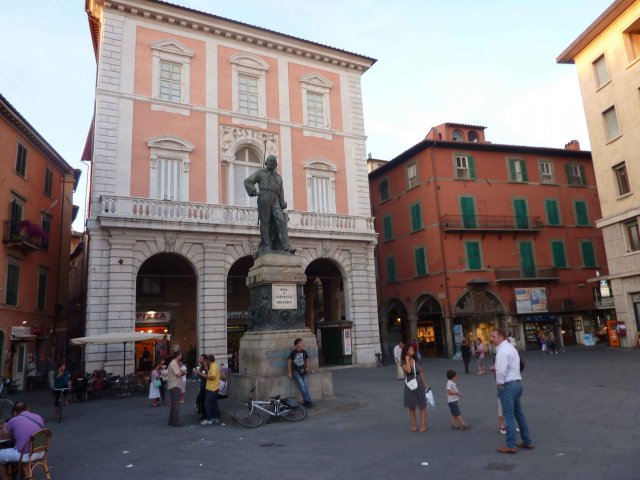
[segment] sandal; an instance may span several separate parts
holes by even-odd
[[[451,426],[452,429],[455,430],[460,430],[460,427],[455,426]]]

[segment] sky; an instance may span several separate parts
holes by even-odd
[[[496,143],[561,148],[573,138],[580,142],[582,149],[590,149],[575,65],[558,65],[554,59],[610,5],[612,0],[272,0],[172,0],[173,3],[378,59],[375,65],[361,77],[368,151],[374,158],[391,159],[422,140],[431,127],[450,121],[485,126],[487,140]],[[0,0],[0,92],[73,167],[83,169],[83,179],[73,201],[82,208],[72,228],[82,231],[87,168],[80,160],[93,112],[96,64],[83,0]]]

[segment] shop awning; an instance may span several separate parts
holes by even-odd
[[[164,338],[165,336],[169,339],[171,335],[164,334],[130,331],[125,332],[114,332],[70,339],[71,344],[81,346],[91,344],[104,344],[125,343],[149,340],[160,339]]]

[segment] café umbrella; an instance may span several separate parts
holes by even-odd
[[[124,332],[112,332],[71,339],[70,343],[77,346],[115,344],[118,343],[123,343],[123,375],[125,374],[126,358],[126,343],[150,340],[156,340],[171,337],[167,334],[161,333],[154,333],[131,331],[126,331]]]

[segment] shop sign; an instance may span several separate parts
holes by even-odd
[[[539,312],[547,312],[548,310],[546,291],[544,287],[541,288],[518,288],[514,289],[515,293],[516,306],[518,314],[534,313]]]
[[[272,310],[286,310],[297,309],[297,301],[296,284],[272,284]]]
[[[248,312],[246,311],[228,311],[227,316],[228,320],[244,320],[248,319]]]
[[[27,336],[31,335],[31,327],[27,326],[13,326],[11,331],[11,335],[14,336]]]
[[[600,293],[601,297],[611,297],[611,293],[608,281],[606,280],[600,280]]]
[[[136,324],[153,323],[169,323],[171,319],[171,311],[163,312],[150,311],[146,312],[136,312]]]
[[[518,316],[518,323],[542,323],[557,322],[559,318],[557,314],[543,313],[542,314],[524,315]]]

